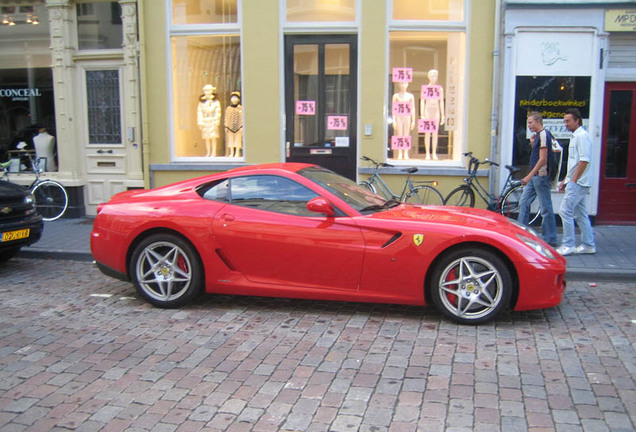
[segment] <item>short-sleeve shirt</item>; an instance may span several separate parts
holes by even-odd
[[[534,140],[532,144],[532,149],[530,157],[530,166],[532,170],[538,162],[540,158],[540,152],[541,148],[546,148],[548,144],[546,130],[544,129],[537,133]],[[548,164],[546,163],[538,171],[537,175],[542,176],[548,175]]]
[[[588,166],[576,183],[580,185],[580,186],[589,187],[591,186],[591,171],[590,166],[591,158],[592,142],[588,133],[583,127],[579,127],[572,133],[572,137],[569,144],[568,154],[566,183],[570,181],[574,174],[579,161],[588,162]]]

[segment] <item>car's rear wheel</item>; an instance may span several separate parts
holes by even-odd
[[[194,249],[188,242],[173,234],[154,234],[141,241],[134,250],[130,264],[130,272],[133,283],[140,294],[153,305],[165,308],[179,307],[191,301],[202,292],[203,279],[203,271],[198,255]]]
[[[436,307],[446,316],[456,322],[463,324],[479,324],[493,319],[509,306],[513,289],[511,272],[503,261],[494,253],[484,249],[462,248],[451,253],[442,258],[434,268],[431,280],[431,296]]]

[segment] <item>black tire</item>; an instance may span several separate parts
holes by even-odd
[[[367,189],[373,192],[373,193],[377,193],[377,191],[374,184],[367,181],[361,181],[363,182],[359,182],[358,185]]]
[[[58,182],[50,180],[45,180],[40,182],[39,182],[33,187],[32,192],[34,198],[37,211],[42,215],[43,220],[48,221],[52,221],[61,217],[67,209],[68,203],[68,197],[65,188]]]
[[[190,302],[202,293],[204,277],[202,265],[196,251],[188,242],[175,235],[167,234],[154,234],[142,240],[135,248],[129,266],[129,270],[132,282],[140,295],[153,305],[163,308],[174,308],[179,307]]]
[[[451,320],[461,324],[479,324],[492,320],[509,306],[513,290],[512,277],[508,268],[502,260],[494,253],[484,249],[477,249],[473,248],[458,249],[443,257],[436,265],[432,272],[430,291],[433,302],[437,309]]]
[[[474,191],[467,185],[463,185],[458,187],[451,191],[444,201],[444,205],[457,206],[470,207],[474,207],[475,203],[475,198]]]
[[[525,185],[518,185],[506,191],[500,205],[500,213],[506,217],[510,218],[517,219],[519,214],[519,206]],[[529,217],[529,221],[528,225],[531,225],[539,219],[540,213],[540,208],[538,199],[535,199],[531,207]]]
[[[17,248],[13,248],[0,251],[0,263],[5,262],[12,258],[13,257],[19,252],[20,248],[19,247]]]
[[[405,199],[405,202],[417,204],[430,205],[444,205],[444,200],[441,194],[433,187],[425,185],[420,186],[416,186],[413,190],[409,192]]]

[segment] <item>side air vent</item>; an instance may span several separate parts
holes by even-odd
[[[402,235],[402,233],[397,233],[389,239],[382,247],[382,248],[386,248],[387,247],[391,244],[398,240]]]

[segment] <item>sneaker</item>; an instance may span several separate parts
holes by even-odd
[[[594,254],[597,252],[596,251],[595,247],[588,246],[582,244],[575,248],[574,254]]]
[[[556,250],[560,255],[565,256],[573,254],[576,250],[577,248],[573,246],[569,246],[561,245]]]

